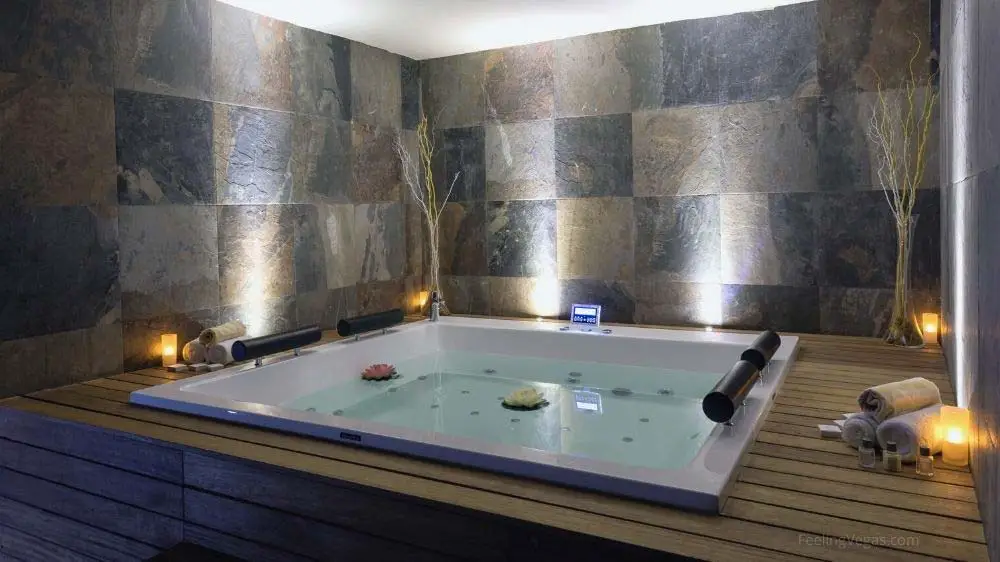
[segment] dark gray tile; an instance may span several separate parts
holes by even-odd
[[[405,307],[405,289],[403,281],[399,280],[362,282],[357,285],[357,314],[370,314]]]
[[[840,190],[867,189],[871,186],[872,168],[867,142],[865,123],[866,113],[865,109],[867,100],[853,93],[839,93],[819,98],[817,118],[817,146],[818,154],[817,171],[819,188],[826,190]]]
[[[102,324],[87,330],[90,350],[90,372],[92,377],[102,376],[123,373],[123,326],[119,320],[108,324]]]
[[[316,200],[332,203],[350,201],[350,189],[352,173],[352,138],[351,123],[317,116],[297,115],[294,117],[291,162],[293,180],[292,201],[303,203]]]
[[[376,126],[355,122],[352,126],[352,173],[350,187],[350,200],[360,203],[399,201],[401,196],[401,163],[394,150],[394,144],[397,130],[381,126]]]
[[[122,316],[127,320],[165,316],[176,313],[215,308],[219,305],[218,217],[216,208],[205,206],[158,205],[121,207],[119,219],[119,228],[121,263]]]
[[[722,73],[722,59],[727,53],[719,51],[718,18],[700,19],[666,23],[659,26],[662,67],[661,74],[663,81],[661,107],[694,104],[713,104],[721,101],[722,88],[719,77]]]
[[[664,92],[667,82],[664,78],[665,64],[664,34],[661,25],[652,25],[626,30],[624,59],[628,69],[631,95],[631,110],[636,111],[662,108],[664,99]]]
[[[816,199],[819,226],[818,237],[820,251],[819,258],[819,283],[824,286],[878,288],[892,288],[896,261],[896,234],[892,216],[882,192],[864,191],[826,194]]]
[[[634,322],[635,308],[635,299],[631,283],[612,281],[605,281],[585,279],[560,280],[560,300],[563,304],[563,310],[560,314],[560,318],[568,319],[569,306],[575,303],[597,304],[601,306],[601,319],[606,322],[629,323]]]
[[[211,66],[212,100],[270,109],[293,110],[293,88],[291,50],[287,36],[290,24],[219,2],[212,2],[212,62]]]
[[[46,335],[42,338],[45,343],[46,366],[44,377],[39,380],[42,388],[51,388],[85,381],[94,378],[90,371],[91,351],[88,328]]]
[[[354,284],[349,287],[344,287],[327,291],[317,291],[296,296],[296,315],[299,326],[318,325],[325,330],[335,329],[338,322],[342,319],[357,316],[357,289]]]
[[[560,279],[582,278],[614,281],[628,281],[634,278],[634,253],[633,248],[634,226],[633,198],[583,198],[579,199],[562,199],[557,201],[557,240],[558,274]],[[603,247],[614,251],[600,251]]]
[[[371,125],[401,129],[401,85],[400,56],[362,43],[354,42],[350,50],[353,122]]]
[[[817,8],[815,2],[806,2],[760,11],[719,17],[714,42],[721,58],[719,68],[720,102],[727,103],[811,96],[817,93],[816,67],[817,63]]]
[[[56,79],[89,89],[110,90],[112,82],[111,12],[109,0],[95,0],[83,3],[72,0],[9,0],[0,5],[0,36],[5,38],[0,45],[0,72],[13,72]]]
[[[215,104],[213,124],[214,155],[217,201],[221,204],[255,204],[286,203],[291,200],[292,186],[293,118],[291,114],[219,104]]]
[[[343,121],[350,121],[352,117],[352,109],[351,42],[344,38],[296,26],[289,26],[287,32],[291,56],[291,76],[293,92],[293,107],[296,112],[334,118]]]
[[[423,277],[425,269],[425,264],[429,264],[429,245],[426,241],[428,237],[426,219],[421,209],[415,204],[406,203],[404,206],[407,261],[404,273],[407,276]],[[481,238],[485,241],[485,233]],[[483,261],[485,262],[485,253]]]
[[[889,87],[896,87],[908,78],[909,61],[915,56],[914,69],[919,72],[927,72],[930,41],[929,0],[873,0],[860,2],[853,0],[822,0],[818,3],[818,80],[824,93],[843,91],[875,91],[876,75]],[[922,47],[917,50],[918,40]]]
[[[454,314],[488,315],[490,308],[490,286],[488,277],[462,276],[444,275],[441,282],[443,294],[448,310]]]
[[[0,378],[0,398],[4,398],[32,392],[40,389],[44,378],[46,357],[45,350],[45,336],[20,339],[11,339],[5,338],[0,343],[0,360],[5,367],[4,376]]]
[[[723,323],[726,327],[759,330],[771,329],[779,331],[789,331],[809,333],[816,333],[820,331],[820,303],[818,287],[805,288],[751,285],[724,285],[722,289],[723,303]]]
[[[436,143],[439,147],[434,164],[434,177],[439,195],[447,192],[450,186],[454,183],[449,202],[485,200],[486,191],[485,132],[482,126],[460,128],[448,129],[438,132]]]
[[[122,326],[122,332],[124,355],[123,367],[126,372],[161,365],[160,336],[165,333],[178,333],[178,342],[187,342],[197,338],[202,330],[219,324],[219,309],[211,309],[147,319],[125,321]]]
[[[483,87],[485,76],[486,52],[468,54],[429,60],[421,62],[421,70],[423,93],[423,101],[427,115],[432,120],[435,128],[450,128],[483,124],[486,114]]]
[[[942,275],[941,261],[942,251],[941,205],[942,198],[938,189],[923,189],[918,192],[913,212],[916,219],[911,258],[910,284],[913,289],[921,291],[930,291],[936,293],[940,291]],[[991,224],[988,219],[979,223],[985,225]],[[886,204],[882,209],[887,212]]]
[[[631,115],[621,114],[596,117],[557,119],[555,125],[555,168],[557,192],[559,197],[632,196],[632,124]]]
[[[207,71],[211,64],[211,3],[207,0],[113,0],[111,17],[114,25],[114,58],[115,84],[117,88],[202,99],[208,99],[211,93],[211,73]]]
[[[487,52],[485,67],[486,117],[491,121],[509,122],[552,118],[554,111],[554,81],[553,77],[554,49],[553,43],[547,42],[496,50]]]
[[[878,337],[884,337],[892,315],[893,297],[893,289],[874,289],[831,287],[821,287],[820,292],[820,302],[821,332],[827,334]]]
[[[118,219],[115,208],[59,207],[19,208],[3,206],[0,210],[0,304],[0,339],[14,339],[90,327],[120,318]]]
[[[725,106],[721,113],[718,142],[720,147],[723,179],[722,184],[723,192],[734,193],[762,192],[813,191],[817,189],[817,160],[818,146],[816,97],[793,100],[738,104]]]
[[[421,89],[420,62],[406,57],[400,57],[401,90],[401,104],[402,128],[408,130],[414,130],[419,123],[421,115]]]
[[[486,205],[480,202],[462,203],[447,203],[441,215],[439,230],[439,255],[442,275],[463,276],[482,276],[487,274],[488,269],[486,245]]]
[[[723,154],[719,135],[725,106],[691,106],[633,113],[634,192],[638,196],[666,196],[712,194],[719,193],[723,184]]]
[[[522,199],[549,199],[555,197],[555,174],[554,125],[552,120],[543,120],[519,123],[486,125],[486,196],[490,201]]]
[[[258,301],[222,307],[219,313],[219,322],[241,321],[246,327],[248,337],[256,337],[288,331],[299,327],[297,316],[296,300],[295,296],[286,296],[264,299]]]
[[[118,168],[118,201],[124,205],[147,204],[215,204],[215,191],[213,169],[213,113],[211,104],[203,101],[121,90],[117,90],[115,97],[115,127]]]
[[[507,202],[492,202],[487,204],[487,246],[490,275],[511,277],[556,276],[556,201],[511,201]]]
[[[809,286],[817,285],[817,230],[815,197],[811,194],[734,194],[721,196],[722,252],[722,282],[729,284]]]
[[[325,259],[326,255],[323,236],[321,230],[325,225],[320,222],[320,213],[316,205],[294,205],[289,209],[293,214],[293,252],[295,287],[295,294],[300,294],[318,291],[327,291],[327,268]]]
[[[355,206],[355,247],[360,265],[360,278],[362,282],[395,280],[402,278],[405,262],[405,240],[402,203],[380,203],[359,205]]]
[[[635,322],[639,324],[652,324],[686,326],[719,326],[722,322],[722,286],[718,284],[685,283],[671,282],[666,275],[653,274],[639,277],[635,283],[636,306],[635,311]]]
[[[111,94],[84,91],[53,80],[31,76],[0,73],[0,153],[0,205],[68,205],[111,204],[115,203],[114,180],[114,102]]]
[[[220,301],[222,305],[250,304],[294,294],[293,215],[287,206],[272,205],[250,206],[234,206],[219,206],[219,259]]]
[[[629,30],[593,34],[560,40],[554,43],[555,55],[555,111],[557,117],[570,117],[627,113],[631,111],[631,81],[629,69]]]
[[[636,234],[635,249],[637,275],[656,273],[664,274],[672,281],[719,283],[721,270],[720,197],[713,195],[657,198],[636,198],[634,202]]]

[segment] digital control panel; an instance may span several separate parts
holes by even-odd
[[[572,324],[578,324],[592,326],[596,327],[600,325],[601,305],[579,304],[573,304],[571,308],[570,320]]]
[[[595,392],[579,390],[574,392],[574,400],[576,409],[588,412],[599,413],[597,414],[603,413],[601,395]]]

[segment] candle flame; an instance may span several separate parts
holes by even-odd
[[[961,428],[957,427],[951,427],[947,429],[946,437],[946,441],[950,443],[957,444],[965,443],[964,434]]]

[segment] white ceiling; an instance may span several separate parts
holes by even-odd
[[[426,59],[646,25],[764,9],[802,2],[806,0],[222,0],[227,3],[302,26],[341,36],[416,59]]]

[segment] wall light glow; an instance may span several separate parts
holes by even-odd
[[[532,280],[532,286],[530,296],[530,313],[537,316],[546,317],[553,317],[559,314],[561,306],[558,279],[554,276],[547,276]]]
[[[693,322],[706,325],[708,330],[713,326],[722,324],[723,318],[723,305],[722,286],[718,284],[698,285],[696,297],[697,315]]]

